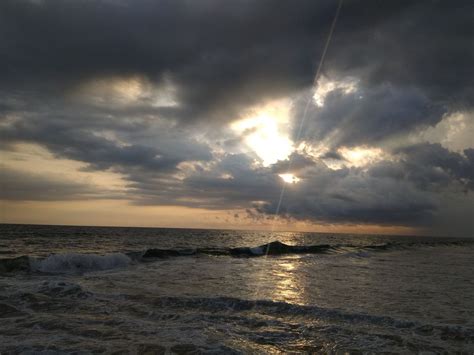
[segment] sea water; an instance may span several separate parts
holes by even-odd
[[[468,239],[304,233],[249,231],[12,225],[0,225],[0,353],[161,353],[165,354],[232,353],[313,353],[378,352],[413,353],[474,352],[474,242]]]

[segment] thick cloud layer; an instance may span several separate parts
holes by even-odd
[[[0,147],[6,156],[26,143],[41,145],[57,158],[85,162],[87,171],[119,173],[125,180],[126,192],[104,195],[126,199],[136,204],[177,205],[215,209],[249,209],[251,216],[274,215],[283,183],[278,175],[289,172],[297,175],[300,181],[286,187],[280,210],[283,217],[326,223],[431,226],[441,219],[446,199],[473,206],[472,191],[474,184],[474,144],[466,142],[467,149],[452,151],[449,146],[424,140],[422,133],[450,120],[453,115],[462,115],[464,125],[472,125],[474,92],[472,64],[474,60],[474,9],[472,1],[400,1],[392,2],[345,0],[317,86],[313,88],[314,75],[337,5],[337,1],[215,1],[4,0],[0,4]],[[256,154],[245,148],[245,139],[257,129],[248,127],[241,136],[231,129],[232,124],[267,103],[284,99],[291,100],[288,137],[299,150],[273,165],[263,167]],[[2,200],[36,200],[55,199],[106,198],[93,188],[26,174],[7,166],[3,178]],[[368,160],[350,161],[358,148],[375,155]],[[310,100],[301,136],[299,126],[307,104]]]
[[[40,174],[32,174],[10,169],[1,165],[0,178],[1,183],[0,188],[0,199],[6,200],[27,201],[33,201],[37,200],[48,201],[77,200],[82,200],[92,198],[114,198],[119,197],[112,191],[102,191],[98,189],[94,189],[85,184],[64,181],[59,178],[54,179],[42,177]]]

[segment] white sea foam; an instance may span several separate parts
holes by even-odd
[[[86,272],[105,270],[126,267],[133,261],[126,255],[119,253],[103,255],[67,253],[69,254],[53,254],[44,259],[31,260],[31,269],[35,271],[51,273],[65,273],[80,274]]]

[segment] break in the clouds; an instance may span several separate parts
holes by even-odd
[[[4,201],[83,200],[114,199],[128,200],[131,205],[171,205],[207,209],[211,211],[240,210],[256,222],[272,220],[278,209],[280,218],[322,224],[357,225],[380,225],[427,228],[435,232],[469,235],[474,227],[468,213],[460,214],[455,226],[448,225],[453,211],[473,209],[474,167],[474,69],[474,7],[472,1],[402,1],[390,2],[345,0],[318,81],[314,86],[314,76],[337,6],[337,1],[137,1],[7,0],[0,2],[0,146],[3,155],[1,197]],[[67,162],[69,174],[47,173],[45,165]],[[110,184],[93,180],[103,174],[114,177]],[[39,164],[34,147],[49,155]],[[74,179],[74,173],[87,174],[90,178]],[[285,192],[279,209],[280,192],[285,183]],[[308,100],[306,118],[300,127]]]

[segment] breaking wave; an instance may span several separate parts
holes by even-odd
[[[174,249],[149,249],[143,254],[142,258],[155,258],[198,255],[210,255],[221,256],[244,257],[255,257],[271,255],[298,254],[345,254],[363,252],[371,252],[409,249],[418,247],[453,246],[461,246],[473,243],[469,241],[427,242],[399,243],[387,243],[383,244],[362,246],[341,244],[337,245],[322,244],[318,245],[288,245],[279,241],[275,241],[270,243],[255,247],[219,248]]]
[[[25,256],[7,259],[0,259],[0,273],[21,272],[37,272],[55,274],[81,274],[86,272],[99,271],[126,267],[132,262],[131,258],[124,254],[119,253],[103,255],[66,253],[67,254],[54,254],[42,259]]]
[[[51,255],[44,259],[36,260],[30,260],[31,270],[46,273],[65,273],[80,274],[86,272],[107,270],[111,269],[127,267],[132,261],[127,255],[119,253],[103,255],[85,254],[72,254],[57,254]]]
[[[142,251],[131,252],[126,254],[120,253],[115,253],[103,255],[70,253],[60,254],[53,254],[45,258],[35,258],[27,256],[12,258],[0,259],[0,273],[22,272],[31,272],[71,274],[81,274],[87,272],[100,271],[126,267],[135,262],[144,262],[162,258],[206,255],[211,256],[223,256],[240,258],[251,257],[274,256],[292,254],[308,254],[362,256],[366,256],[374,252],[382,252],[396,250],[403,250],[423,247],[454,246],[474,245],[473,241],[454,241],[399,243],[390,243],[362,246],[342,244],[332,245],[327,244],[315,245],[288,245],[278,241],[254,247],[219,248],[160,249],[153,248]]]

